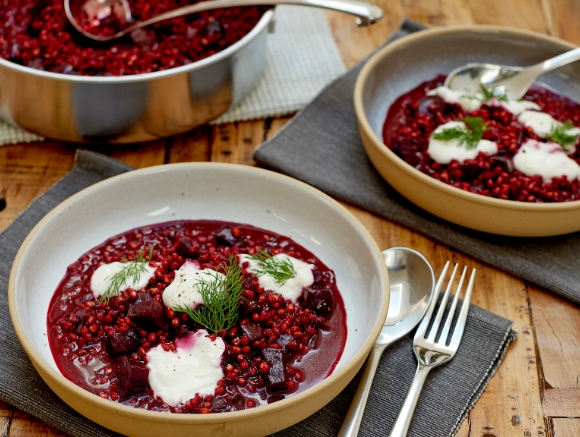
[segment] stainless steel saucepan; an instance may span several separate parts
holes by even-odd
[[[247,94],[254,86],[259,78],[266,60],[268,27],[273,18],[274,10],[269,10],[263,16],[254,29],[238,42],[219,53],[191,64],[159,72],[115,77],[89,77],[60,74],[33,69],[0,59],[0,119],[39,135],[65,141],[83,142],[131,143],[151,140],[184,132],[218,117]]]

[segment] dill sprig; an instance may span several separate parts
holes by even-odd
[[[483,101],[487,101],[492,99],[493,98],[497,99],[497,100],[506,102],[508,101],[508,97],[504,89],[497,88],[489,89],[482,85],[480,85],[480,88],[483,95],[484,99]]]
[[[465,124],[466,128],[460,127],[455,127],[444,129],[441,131],[433,134],[433,139],[445,141],[459,140],[459,145],[464,146],[469,150],[476,148],[483,135],[487,128],[484,119],[480,117],[464,117],[461,121]]]
[[[207,273],[213,278],[209,280],[201,278],[194,283],[202,297],[204,303],[200,305],[194,310],[183,305],[174,308],[174,310],[185,313],[195,322],[201,325],[216,334],[229,329],[233,326],[238,317],[238,310],[239,302],[242,292],[242,281],[241,270],[238,263],[233,256],[230,256],[228,265],[222,264],[223,275],[216,271],[212,273]]]
[[[258,253],[249,257],[258,263],[258,268],[254,268],[252,271],[257,276],[270,275],[280,285],[284,285],[287,280],[294,278],[296,274],[294,266],[288,258],[283,259],[277,258],[270,254],[264,251],[259,251]]]
[[[576,142],[578,138],[578,134],[572,134],[567,131],[575,128],[575,126],[568,121],[561,124],[553,124],[550,132],[547,137],[547,139],[554,142],[558,144],[563,148],[566,153],[571,153],[573,150],[573,146]]]
[[[121,289],[131,277],[133,278],[131,286],[139,283],[140,275],[147,272],[146,268],[152,257],[154,248],[155,245],[152,245],[147,259],[145,259],[143,249],[140,249],[138,253],[137,258],[131,261],[127,260],[126,258],[122,260],[123,266],[121,270],[111,275],[107,276],[106,280],[110,279],[110,283],[102,296],[98,300],[99,303],[104,302],[108,302],[110,298],[121,294]]]

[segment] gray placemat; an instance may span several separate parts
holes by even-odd
[[[519,238],[498,236],[469,230],[444,221],[417,207],[401,196],[384,181],[367,157],[360,139],[353,102],[353,90],[358,73],[362,67],[362,62],[331,84],[275,136],[256,150],[254,157],[260,163],[304,181],[334,196],[366,209],[408,227],[467,254],[580,303],[580,258],[577,253],[580,246],[580,233],[544,238]],[[399,31],[392,35],[389,41],[423,29],[422,25],[406,19]]]
[[[65,432],[77,436],[111,436],[118,435],[78,415],[49,390],[33,367],[17,339],[10,320],[7,301],[8,276],[16,253],[28,233],[43,216],[62,201],[84,188],[109,177],[130,170],[129,166],[113,159],[93,152],[78,151],[76,166],[61,180],[31,204],[0,236],[0,330],[1,351],[0,358],[0,398]],[[416,417],[411,426],[409,436],[451,436],[478,398],[499,365],[510,342],[516,337],[511,328],[511,322],[472,304],[462,344],[455,358],[447,365],[434,370],[427,382],[417,407]],[[378,369],[367,407],[360,436],[386,435],[402,403],[415,371],[416,364],[412,351],[410,336],[395,344],[385,353]],[[335,436],[358,383],[358,377],[327,406],[302,422],[277,434],[277,437],[313,436]]]

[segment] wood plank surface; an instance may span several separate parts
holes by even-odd
[[[580,419],[570,419],[558,418],[553,420],[554,423],[553,428],[554,431],[553,436],[556,437],[575,437],[580,436]]]
[[[433,264],[438,275],[446,259],[450,259],[478,269],[477,288],[473,298],[474,303],[514,321],[514,328],[520,335],[509,349],[499,369],[457,433],[459,437],[580,436],[580,315],[579,306],[437,243],[410,230],[350,205],[345,205],[367,228],[381,247],[410,246],[423,253]],[[385,18],[373,26],[366,28],[357,28],[352,17],[337,13],[326,14],[346,65],[353,66],[386,40],[406,16],[429,26],[488,24],[511,26],[553,35],[580,45],[580,0],[377,0],[386,12]],[[218,125],[204,126],[172,138],[139,145],[91,147],[139,168],[164,163],[209,161],[253,165],[252,153],[255,147],[275,134],[291,117]],[[0,196],[5,197],[6,207],[0,210],[0,230],[5,229],[32,201],[66,173],[74,165],[74,145],[55,142],[0,146]],[[0,402],[0,436],[59,436],[63,434],[10,406]]]

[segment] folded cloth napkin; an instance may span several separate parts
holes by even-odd
[[[219,124],[270,117],[277,117],[293,113],[301,109],[308,103],[329,83],[345,72],[346,68],[333,36],[324,11],[310,7],[284,6],[276,6],[274,32],[268,36],[268,55],[262,76],[254,89],[249,95],[223,115],[210,124]]]
[[[345,67],[333,36],[324,11],[308,7],[286,6],[276,6],[274,32],[268,35],[268,53],[263,73],[254,90],[240,102],[211,124],[220,124],[269,117],[277,117],[293,113],[301,109],[309,102],[330,82],[345,72]],[[45,139],[0,121],[0,145],[39,141]]]
[[[577,251],[580,246],[580,233],[547,238],[521,238],[500,236],[469,230],[438,218],[419,208],[401,196],[385,182],[375,169],[365,153],[359,134],[353,99],[354,85],[363,61],[327,87],[321,94],[270,140],[257,149],[254,156],[257,161],[267,166],[306,182],[334,196],[371,211],[426,235],[438,241],[529,281],[547,288],[576,302],[580,302],[580,258]],[[388,42],[425,28],[419,24],[407,19],[398,31],[392,35]]]
[[[76,166],[67,175],[31,204],[0,236],[0,342],[2,349],[0,356],[0,398],[67,433],[80,436],[112,436],[116,434],[84,418],[69,407],[48,389],[34,368],[18,342],[10,320],[7,302],[8,276],[17,251],[28,233],[43,216],[59,203],[82,189],[111,176],[131,170],[126,164],[93,152],[78,151]],[[409,436],[451,436],[479,397],[502,360],[508,345],[515,337],[511,322],[476,306],[471,305],[461,346],[456,356],[449,364],[433,370],[419,401]],[[385,353],[378,369],[363,420],[360,436],[387,435],[412,380],[416,365],[411,346],[412,340],[409,335],[394,345]],[[358,383],[358,376],[344,391],[325,407],[297,425],[277,433],[276,437],[313,436],[335,437]]]

